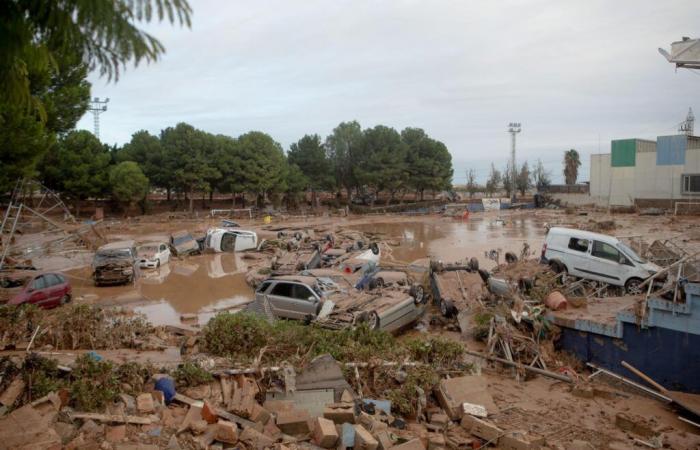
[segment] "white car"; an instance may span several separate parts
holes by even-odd
[[[138,263],[141,268],[157,268],[164,264],[168,263],[170,258],[170,250],[168,245],[164,242],[149,242],[143,244],[137,248],[137,259]]]
[[[628,293],[637,294],[641,292],[640,285],[646,279],[662,269],[658,266],[644,260],[631,249],[615,237],[581,230],[555,227],[549,230],[546,236],[542,251],[542,261],[548,264],[557,273],[565,271],[572,275],[582,278],[594,280],[624,287]]]
[[[258,238],[256,233],[252,231],[227,228],[212,228],[207,231],[205,242],[205,247],[211,249],[215,252],[219,253],[224,252],[238,252],[257,248],[258,242]]]

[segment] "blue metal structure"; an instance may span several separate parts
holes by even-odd
[[[570,320],[558,318],[555,313],[550,313],[547,318],[561,328],[561,335],[557,345],[559,349],[569,351],[583,361],[590,362],[624,376],[643,382],[620,364],[625,361],[633,365],[668,389],[700,394],[700,284],[690,283],[685,286],[686,300],[682,303],[652,297],[647,301],[648,313],[640,320],[630,311],[618,312],[613,320],[592,320],[586,319]]]

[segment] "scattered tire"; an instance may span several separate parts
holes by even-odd
[[[364,246],[364,242],[362,240],[358,240],[356,243],[357,248],[361,250]]]
[[[512,252],[507,252],[505,255],[505,260],[508,264],[512,264],[518,261],[518,257]]]
[[[490,277],[490,273],[483,269],[478,269],[478,272],[483,282],[486,283]]]
[[[456,312],[456,309],[451,301],[445,298],[441,299],[439,307],[440,307],[440,311],[443,316],[447,318],[450,318],[454,316]]]
[[[368,315],[367,320],[367,322],[369,329],[374,331],[379,330],[380,326],[380,320],[377,313],[375,311],[371,311]]]
[[[380,251],[378,244],[375,242],[374,242],[370,244],[370,248],[373,254],[377,255],[381,252]]]
[[[69,294],[65,294],[60,300],[60,305],[65,305],[71,302],[71,297]]]
[[[414,299],[414,303],[417,305],[424,304],[427,299],[423,286],[415,284],[410,287],[409,293]]]
[[[479,269],[479,262],[477,258],[473,257],[469,259],[468,267],[473,271],[478,271]]]
[[[549,265],[552,271],[556,273],[557,274],[559,274],[563,272],[567,272],[566,266],[564,264],[557,260],[552,260]]]

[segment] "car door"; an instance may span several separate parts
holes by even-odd
[[[54,274],[45,274],[44,276],[46,285],[47,299],[46,306],[52,307],[60,305],[60,301],[64,294],[64,284],[62,279],[58,275]]]
[[[307,286],[303,284],[294,284],[292,290],[292,296],[294,299],[294,310],[297,311],[301,319],[305,318],[309,316],[316,317],[317,313],[317,308],[320,300],[316,294]]]
[[[168,247],[164,244],[160,244],[159,249],[161,265],[162,264],[169,262],[170,255],[170,251]]]
[[[271,309],[275,316],[283,318],[298,318],[291,309],[294,302],[292,298],[292,294],[293,284],[285,281],[278,281],[272,288],[267,296]]]
[[[48,298],[46,286],[46,280],[43,275],[39,275],[33,279],[28,289],[29,289],[28,294],[29,292],[27,303],[33,304],[37,306],[42,306],[47,303]]]
[[[598,240],[593,240],[591,252],[591,256],[588,268],[588,272],[591,278],[601,281],[617,285],[623,285],[625,280],[624,274],[626,265],[620,263],[621,254],[615,246]]]

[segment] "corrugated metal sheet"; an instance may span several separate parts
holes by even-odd
[[[693,150],[700,149],[700,137],[693,136],[689,136],[687,139],[687,149],[689,150]]]
[[[678,165],[685,165],[685,156],[688,140],[687,136],[683,135],[673,135],[671,136],[659,136],[657,139],[657,155],[656,162],[657,166]]]
[[[636,139],[625,139],[623,140],[613,140],[611,143],[611,167],[630,167],[635,166],[636,158]]]
[[[636,142],[636,149],[637,153],[649,153],[656,152],[657,148],[657,144],[656,141],[637,139]]]

